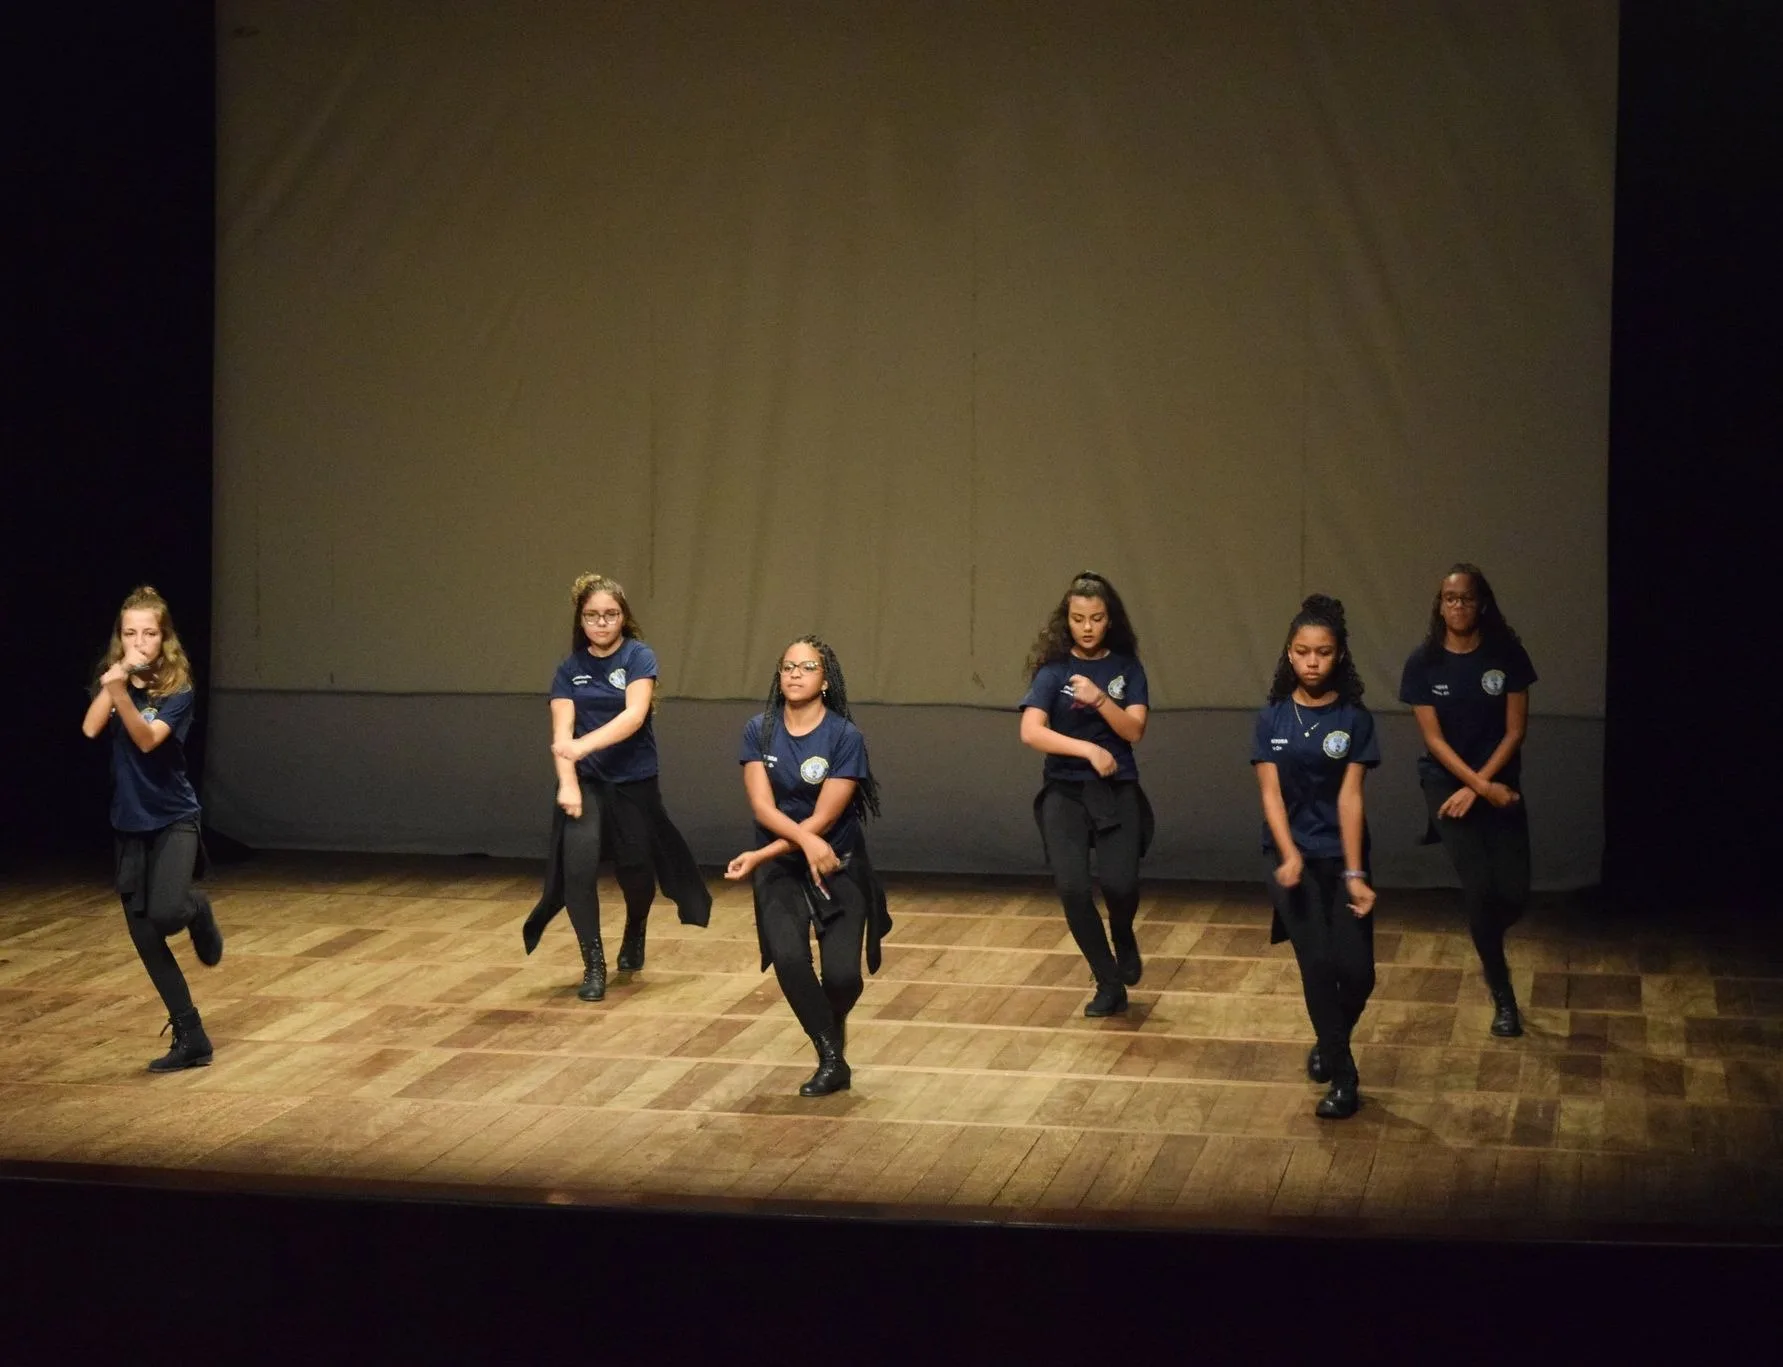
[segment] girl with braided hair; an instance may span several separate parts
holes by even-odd
[[[1439,582],[1425,640],[1405,662],[1398,699],[1412,707],[1426,750],[1417,763],[1432,830],[1425,843],[1442,842],[1460,879],[1469,928],[1495,1009],[1489,1032],[1502,1038],[1523,1033],[1504,948],[1505,932],[1521,918],[1530,893],[1530,852],[1527,810],[1521,796],[1520,753],[1527,729],[1529,688],[1538,678],[1528,655],[1501,612],[1490,584],[1478,566],[1460,562]]]
[[[523,942],[530,955],[548,922],[565,904],[581,950],[584,972],[577,996],[586,1002],[603,1000],[607,984],[597,882],[602,856],[610,854],[627,909],[617,967],[624,973],[644,968],[647,921],[658,884],[677,905],[682,922],[705,926],[712,902],[686,841],[667,815],[660,793],[653,713],[658,666],[618,581],[590,572],[572,583],[571,654],[559,666],[551,688],[552,753],[558,784],[544,895],[523,926]]]
[[[1137,639],[1119,594],[1105,578],[1088,570],[1075,577],[1049,618],[1026,662],[1031,685],[1021,702],[1020,740],[1045,755],[1042,787],[1033,808],[1069,929],[1092,973],[1097,989],[1084,1010],[1085,1017],[1105,1017],[1127,1010],[1127,987],[1139,983],[1143,967],[1134,927],[1139,901],[1138,866],[1152,835],[1153,815],[1139,783],[1134,747],[1145,735],[1150,702],[1145,671],[1137,656]],[[1109,914],[1106,934],[1092,892],[1091,849]]]
[[[783,650],[763,710],[744,727],[739,758],[760,844],[732,859],[724,876],[733,881],[751,878],[763,970],[771,965],[790,1006],[817,1050],[818,1068],[800,1088],[801,1096],[823,1096],[851,1086],[851,1071],[845,1056],[846,1018],[862,992],[861,962],[864,937],[869,972],[878,972],[881,940],[891,927],[884,892],[869,863],[862,827],[866,814],[879,815],[879,796],[862,735],[851,721],[843,672],[832,648],[815,636],[803,636]],[[809,941],[815,931],[822,975],[814,969]]]
[[[1260,786],[1267,885],[1274,907],[1271,943],[1290,939],[1300,970],[1306,1004],[1316,1039],[1305,1066],[1310,1080],[1330,1086],[1314,1112],[1324,1119],[1346,1119],[1359,1109],[1359,1079],[1350,1039],[1375,984],[1372,911],[1376,897],[1370,883],[1363,787],[1366,771],[1380,763],[1373,717],[1362,704],[1363,685],[1350,654],[1342,603],[1316,594],[1306,598],[1291,623],[1266,703],[1257,716],[1251,760]]]
[[[223,938],[206,894],[191,887],[200,851],[200,806],[185,769],[184,746],[192,725],[194,696],[190,666],[171,620],[168,605],[153,587],[143,584],[123,601],[81,729],[92,740],[106,733],[111,739],[113,790],[110,815],[115,835],[117,886],[133,943],[167,1011],[174,1038],[169,1052],[148,1065],[150,1072],[166,1072],[210,1064],[214,1052],[183,974],[166,940],[186,930],[201,963],[213,967],[223,955]]]

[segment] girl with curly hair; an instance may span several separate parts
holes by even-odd
[[[799,1091],[811,1098],[850,1088],[852,1072],[845,1056],[847,1016],[862,993],[861,959],[864,939],[868,971],[879,970],[882,938],[891,928],[884,892],[869,862],[863,828],[866,814],[879,815],[879,796],[863,737],[851,719],[844,675],[833,648],[814,635],[790,643],[780,656],[763,711],[745,724],[739,755],[745,789],[756,824],[757,846],[738,854],[725,869],[727,880],[751,879],[763,970],[771,965],[792,1010],[815,1047],[819,1066]],[[813,967],[810,942],[815,933],[822,974]]]
[[[1359,1108],[1359,1078],[1350,1040],[1375,984],[1372,911],[1377,897],[1370,882],[1363,788],[1366,771],[1380,762],[1373,718],[1362,702],[1363,686],[1350,654],[1342,603],[1322,595],[1312,595],[1292,620],[1267,700],[1257,717],[1251,758],[1260,788],[1267,884],[1275,910],[1271,941],[1291,940],[1316,1041],[1305,1065],[1309,1079],[1330,1087],[1314,1110],[1321,1118],[1346,1119]]]
[[[117,885],[131,939],[167,1011],[172,1032],[172,1048],[147,1066],[151,1072],[167,1072],[211,1064],[214,1052],[168,939],[186,930],[201,963],[213,967],[222,957],[224,942],[207,895],[192,886],[200,850],[200,805],[186,771],[184,747],[193,722],[194,692],[190,667],[165,601],[153,587],[142,584],[123,600],[82,726],[86,737],[110,736],[113,786],[110,817],[115,836]]]
[[[1152,834],[1152,812],[1139,783],[1134,748],[1145,735],[1149,706],[1146,673],[1137,656],[1137,639],[1119,594],[1103,576],[1087,571],[1074,577],[1040,633],[1027,662],[1029,689],[1021,701],[1021,742],[1044,754],[1043,785],[1033,807],[1069,930],[1092,972],[1096,990],[1083,1015],[1102,1018],[1127,1010],[1127,987],[1140,982],[1143,966],[1134,926],[1139,903],[1138,867]],[[1092,890],[1091,849],[1109,917],[1106,933]]]

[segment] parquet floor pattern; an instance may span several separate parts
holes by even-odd
[[[1448,894],[1383,894],[1377,938],[1380,984],[1357,1033],[1365,1108],[1351,1122],[1318,1122],[1302,1067],[1309,1034],[1290,951],[1269,945],[1262,889],[1183,884],[1149,890],[1139,923],[1147,970],[1127,1019],[1084,1021],[1088,977],[1045,883],[890,879],[896,930],[849,1026],[854,1090],[817,1101],[795,1095],[814,1060],[771,975],[759,974],[747,890],[718,881],[711,928],[685,929],[659,901],[645,969],[593,1006],[575,999],[579,960],[563,918],[528,959],[518,929],[537,892],[537,867],[515,861],[275,855],[221,871],[207,882],[228,941],[224,963],[206,971],[176,942],[217,1052],[214,1066],[167,1077],[143,1073],[163,1019],[102,880],[37,880],[0,891],[0,1162],[178,1170],[234,1182],[399,1183],[521,1200],[780,1205],[889,1213],[1302,1231],[1772,1239],[1783,1230],[1783,961],[1774,947],[1707,932],[1630,930],[1555,903],[1514,931],[1512,958],[1529,1034],[1494,1041],[1469,942]],[[609,940],[616,942],[620,899],[606,887]]]

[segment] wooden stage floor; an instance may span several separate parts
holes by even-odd
[[[711,928],[687,929],[659,902],[646,969],[593,1006],[574,998],[580,968],[565,919],[525,958],[518,925],[536,896],[537,865],[476,859],[262,855],[208,880],[228,945],[220,967],[201,969],[183,937],[176,946],[218,1052],[213,1067],[165,1077],[143,1073],[163,1019],[101,878],[17,881],[0,893],[0,1168],[94,1173],[245,1188],[376,1189],[506,1200],[762,1209],[1339,1234],[1776,1241],[1783,1228],[1783,958],[1774,942],[1712,929],[1631,927],[1558,898],[1541,904],[1513,935],[1512,957],[1529,1033],[1515,1042],[1488,1037],[1489,1006],[1449,893],[1382,894],[1379,986],[1358,1031],[1365,1109],[1350,1122],[1318,1122],[1302,1067],[1309,1032],[1288,947],[1270,947],[1261,888],[1182,884],[1150,887],[1139,922],[1147,972],[1126,1020],[1084,1021],[1088,978],[1045,883],[931,878],[891,879],[895,935],[850,1024],[854,1090],[818,1101],[795,1095],[813,1059],[771,976],[760,974],[746,891],[718,881]],[[617,889],[606,888],[609,934],[616,941]]]

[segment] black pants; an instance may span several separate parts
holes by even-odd
[[[1375,985],[1373,915],[1358,918],[1348,909],[1342,858],[1305,858],[1301,881],[1293,888],[1283,888],[1274,876],[1280,861],[1272,851],[1265,856],[1266,881],[1274,907],[1289,935],[1301,973],[1305,1001],[1319,1048],[1335,1079],[1355,1079],[1355,1065],[1350,1049],[1351,1036]]]
[[[834,1029],[858,1001],[863,989],[861,959],[868,914],[867,894],[854,877],[842,872],[825,880],[836,914],[825,921],[815,920],[806,889],[811,883],[803,856],[796,861],[775,859],[757,867],[753,878],[761,927],[776,978],[802,1028],[813,1038]],[[810,942],[812,929],[816,928],[822,979],[813,965]]]
[[[583,817],[565,823],[563,839],[564,889],[565,905],[580,943],[595,947],[601,943],[598,871],[604,855],[610,855],[625,901],[628,924],[642,922],[651,909],[656,889],[649,810],[660,803],[655,778],[623,786],[585,777],[580,779],[583,798]],[[641,790],[627,794],[619,788]]]
[[[1522,917],[1530,896],[1530,849],[1526,802],[1498,809],[1479,797],[1466,816],[1456,819],[1437,816],[1437,810],[1457,789],[1451,779],[1423,783],[1427,810],[1460,880],[1469,929],[1488,985],[1494,992],[1510,987],[1510,976],[1504,950],[1505,932]]]
[[[191,1010],[193,1005],[186,979],[166,940],[189,926],[198,909],[191,886],[199,847],[197,822],[178,822],[151,834],[121,833],[118,842],[119,887],[131,940],[171,1018]],[[143,860],[139,870],[132,865],[139,852]],[[129,848],[140,841],[140,851]]]
[[[1095,902],[1092,888],[1091,843],[1096,851],[1096,873],[1108,908],[1109,923],[1117,942],[1131,941],[1139,900],[1141,824],[1138,784],[1127,782],[1111,784],[1119,826],[1097,832],[1081,798],[1082,784],[1053,782],[1042,793],[1039,815],[1047,857],[1070,931],[1099,985],[1119,982],[1115,957]]]

